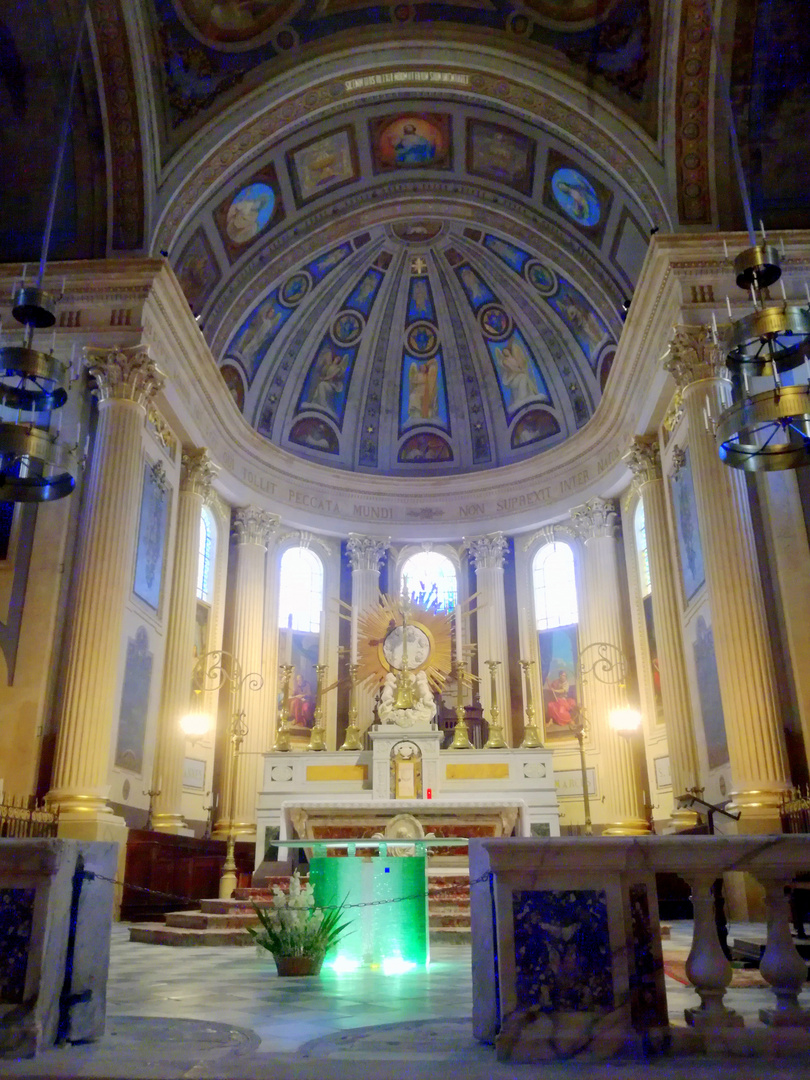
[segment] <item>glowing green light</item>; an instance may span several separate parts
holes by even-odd
[[[424,855],[397,857],[312,857],[309,878],[313,886],[316,903],[323,906],[341,903],[369,905],[346,909],[345,919],[349,924],[346,933],[333,952],[327,956],[327,962],[338,974],[362,967],[381,970],[386,974],[400,974],[417,967],[427,967],[429,960],[426,860]]]

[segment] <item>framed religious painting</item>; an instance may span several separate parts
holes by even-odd
[[[574,737],[572,727],[577,721],[579,711],[578,670],[578,627],[573,625],[539,631],[538,639],[541,668],[543,711],[546,740],[551,741]]]

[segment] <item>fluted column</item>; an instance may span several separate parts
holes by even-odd
[[[183,453],[175,549],[175,557],[168,620],[161,700],[152,784],[161,792],[154,801],[153,826],[155,830],[175,833],[187,828],[182,813],[182,779],[186,737],[180,727],[180,718],[189,711],[195,630],[197,577],[200,542],[200,523],[203,506],[211,495],[211,481],[217,471],[206,450]]]
[[[380,593],[379,586],[380,568],[389,546],[390,538],[384,540],[350,532],[347,542],[347,550],[352,570],[351,647],[351,663],[357,663],[358,631],[358,619],[362,613],[378,604]],[[363,686],[357,686],[358,729],[362,732],[372,723],[375,692]],[[392,584],[391,591],[396,591]]]
[[[705,326],[677,326],[665,366],[682,389],[708,593],[711,607],[718,670],[733,781],[733,805],[742,812],[742,831],[781,831],[778,810],[781,794],[789,785],[789,772],[752,524],[744,474],[721,463],[715,441],[703,418],[706,405],[716,417],[729,401],[724,357]]]
[[[277,517],[255,507],[249,506],[233,511],[233,536],[235,545],[230,646],[230,654],[240,666],[243,678],[255,673],[266,675],[262,668],[267,546],[279,523]],[[263,696],[260,691],[250,690],[248,679],[228,695],[228,724],[242,711],[247,728],[237,767],[233,794],[226,789],[221,803],[225,812],[230,807],[234,833],[255,834],[256,805],[260,770],[263,763],[261,755],[271,749],[274,719],[271,713],[263,707]],[[227,831],[228,822],[221,819],[217,824],[217,832]],[[228,770],[223,770],[226,788]]]
[[[509,685],[509,659],[507,642],[504,583],[504,556],[509,544],[502,532],[465,541],[476,572],[477,604],[477,646],[480,699],[484,708],[485,718],[489,718],[491,705],[491,687],[486,662],[490,660],[501,661],[495,672],[497,702],[506,742],[512,746],[515,742],[511,719],[511,697]]]
[[[586,652],[590,646],[603,643],[625,652],[626,637],[623,626],[619,568],[618,515],[615,501],[596,498],[571,510],[571,516],[577,533],[584,543],[579,645],[581,659],[586,669],[596,658],[596,651]],[[612,730],[609,721],[610,711],[627,707],[626,691],[612,671],[585,677],[583,688],[584,704],[601,757],[600,769],[601,785],[605,797],[606,835],[631,835],[650,832],[643,803],[643,786],[640,768],[640,755],[632,737],[628,738]]]
[[[666,499],[658,441],[654,436],[634,438],[624,459],[634,474],[636,485],[643,504],[651,585],[651,597],[659,666],[661,692],[669,749],[673,791],[675,797],[699,786],[699,766],[684,649],[677,581],[667,522]],[[676,801],[671,817],[675,823],[687,828],[696,823],[694,811],[680,809]]]
[[[143,346],[124,349],[86,349],[87,372],[95,381],[92,391],[98,400],[98,418],[92,456],[86,480],[75,573],[76,587],[74,609],[68,621],[68,657],[49,803],[59,807],[62,826],[69,821],[115,819],[106,801],[111,743],[117,715],[117,692],[124,610],[132,586],[130,571],[134,558],[143,475],[142,433],[147,409],[165,382]]]

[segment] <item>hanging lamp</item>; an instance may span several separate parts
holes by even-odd
[[[61,172],[68,137],[87,8],[85,4],[79,23],[65,112],[53,176],[37,277],[33,285],[27,285],[24,279],[13,295],[12,317],[23,327],[22,344],[0,346],[0,406],[18,413],[16,422],[0,422],[0,501],[34,503],[57,500],[68,495],[74,490],[77,467],[77,447],[70,447],[59,439],[59,424],[53,434],[39,423],[37,414],[47,412],[49,426],[54,412],[64,406],[68,397],[69,368],[51,354],[33,347],[35,331],[51,328],[56,322],[54,297],[43,286]],[[29,420],[22,419],[22,413],[31,413]]]

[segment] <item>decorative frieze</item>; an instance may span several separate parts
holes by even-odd
[[[483,569],[502,569],[504,565],[504,557],[508,547],[508,542],[502,531],[469,540],[465,538],[464,543],[476,571]]]
[[[273,534],[279,526],[280,520],[277,516],[253,506],[249,506],[234,509],[232,531],[235,541],[239,545],[243,544],[260,546],[266,548]]]
[[[182,455],[181,472],[181,490],[191,491],[200,496],[206,505],[210,504],[213,492],[212,483],[219,470],[213,462],[207,449],[203,448],[199,450],[184,451]]]
[[[619,513],[616,501],[612,499],[593,498],[586,503],[571,509],[570,514],[576,534],[585,541],[603,537],[617,539],[619,535]]]
[[[390,538],[384,539],[364,536],[356,533],[350,533],[347,542],[347,551],[351,565],[352,571],[368,570],[379,571],[390,545]]]
[[[154,397],[164,388],[165,378],[150,357],[146,346],[140,345],[134,347],[106,349],[87,347],[83,351],[88,372],[95,382],[93,392],[100,402],[112,399],[130,400],[148,409]]]
[[[664,361],[663,366],[673,377],[681,389],[706,379],[728,379],[728,370],[725,363],[725,356],[722,349],[713,339],[711,327],[700,325],[680,325],[675,327],[669,353]]]

